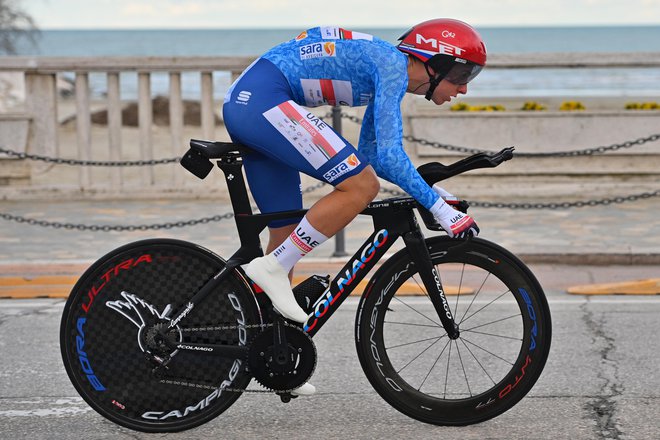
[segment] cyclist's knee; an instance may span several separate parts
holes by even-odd
[[[353,194],[365,205],[369,203],[377,196],[380,189],[380,183],[375,172],[371,166],[368,166],[359,173],[345,180],[335,187],[336,189]]]

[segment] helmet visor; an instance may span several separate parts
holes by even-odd
[[[471,81],[480,73],[483,68],[483,66],[471,62],[461,63],[457,61],[447,74],[442,78],[456,85],[465,85]]]

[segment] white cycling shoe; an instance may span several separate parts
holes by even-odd
[[[307,320],[308,315],[298,304],[293,294],[288,276],[284,269],[273,255],[271,254],[252,260],[245,268],[245,273],[256,283],[262,288],[271,301],[275,309],[286,318],[303,324]]]
[[[312,395],[316,393],[316,387],[309,383],[307,382],[305,383],[299,387],[291,391],[291,394],[297,396],[307,396]]]

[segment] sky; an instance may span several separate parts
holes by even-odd
[[[327,2],[291,0],[16,0],[26,12],[32,15],[40,29],[108,29],[165,28],[304,28],[314,25],[331,25],[373,27],[405,27],[431,18],[444,17],[459,18],[478,27],[514,26],[627,25],[660,25],[660,0],[403,0],[365,0],[360,2],[353,0],[327,0]]]

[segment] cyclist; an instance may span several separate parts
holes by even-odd
[[[420,176],[403,149],[402,134],[401,100],[406,92],[422,96],[438,105],[467,92],[467,85],[482,69],[486,62],[485,46],[479,34],[468,24],[454,19],[433,19],[414,26],[401,37],[398,45],[394,46],[373,36],[336,27],[318,27],[306,30],[293,39],[271,49],[249,66],[229,89],[223,107],[224,122],[232,140],[250,147],[252,152],[244,156],[244,164],[250,189],[262,213],[303,208],[299,171],[333,185],[335,189],[315,203],[304,217],[275,221],[268,225],[270,236],[265,256],[254,260],[245,269],[246,274],[264,290],[277,310],[286,318],[304,323],[308,316],[296,302],[290,284],[291,271],[299,259],[350,223],[379,194],[378,176],[399,186],[430,211],[450,236],[461,238],[478,234],[479,228],[472,218],[452,208],[444,199],[452,196],[440,188],[431,188]],[[316,116],[303,108],[322,105],[367,106],[357,149]],[[315,387],[306,383],[295,394],[312,394]]]

